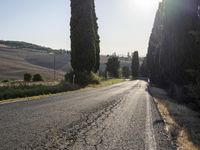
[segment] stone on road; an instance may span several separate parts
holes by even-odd
[[[40,150],[44,149],[91,150],[168,150],[172,149],[170,142],[164,130],[164,124],[153,101],[153,99],[149,94],[147,88],[147,83],[144,81],[138,80],[136,81],[129,81],[111,86],[85,91],[80,91],[72,92],[32,101],[26,101],[0,105],[0,149],[5,150],[12,150],[16,149],[23,150],[35,149]]]

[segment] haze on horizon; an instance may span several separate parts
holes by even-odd
[[[8,40],[23,41],[41,45],[57,49],[63,48],[64,49],[70,49],[70,1],[68,0],[29,0],[2,0],[0,7],[0,18],[1,16],[0,24],[0,40]],[[114,52],[125,55],[129,52],[132,52],[138,50],[141,56],[146,56],[149,38],[153,25],[153,23],[158,6],[159,0],[96,0],[96,10],[98,18],[99,31],[101,42],[101,54],[111,54]]]

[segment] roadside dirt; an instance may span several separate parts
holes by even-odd
[[[165,130],[167,131],[168,135],[172,140],[172,144],[176,146],[178,150],[200,150],[200,114],[196,112],[193,111],[187,107],[183,105],[176,103],[175,100],[169,98],[168,94],[163,90],[158,88],[150,87],[150,92],[154,98],[155,101],[162,117],[165,123]]]

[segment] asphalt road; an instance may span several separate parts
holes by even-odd
[[[157,150],[164,149],[168,150],[172,149],[170,142],[163,129],[164,124],[159,114],[151,96],[149,94],[147,88],[147,83],[143,81],[138,80],[136,81],[129,81],[111,86],[102,88],[85,91],[78,91],[50,97],[37,100],[4,104],[0,104],[0,149],[5,150],[41,149],[52,149],[87,150]]]

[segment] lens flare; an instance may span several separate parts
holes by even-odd
[[[158,7],[159,2],[163,1],[161,0],[131,0],[131,2],[135,7],[136,8],[144,11],[147,10],[147,11],[156,8],[154,7]]]

